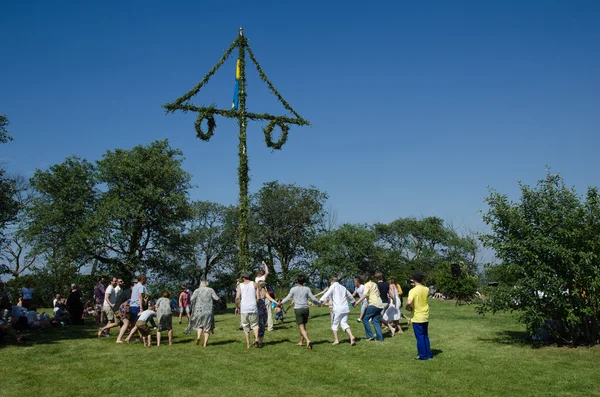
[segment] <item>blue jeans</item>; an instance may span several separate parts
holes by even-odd
[[[430,342],[428,334],[428,322],[422,323],[416,323],[412,323],[417,345],[418,355],[420,359],[425,360],[433,358],[433,356],[430,347]]]
[[[382,331],[380,322],[382,309],[378,308],[374,306],[368,306],[366,310],[362,320],[365,330],[367,339],[372,339],[373,335],[370,324],[369,325],[369,320],[372,319],[372,324],[375,329],[375,332],[377,341],[383,341]]]

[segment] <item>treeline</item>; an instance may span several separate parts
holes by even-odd
[[[195,286],[202,279],[210,279],[216,288],[232,292],[237,276],[245,268],[237,259],[237,207],[210,202],[189,200],[191,175],[182,168],[182,151],[173,148],[164,140],[126,150],[107,151],[99,161],[92,162],[73,156],[45,170],[37,170],[29,180],[15,180],[12,194],[17,210],[6,224],[2,252],[5,262],[1,271],[15,278],[28,274],[43,282],[43,288],[62,292],[76,278],[83,284],[92,283],[96,275],[117,275],[128,280],[141,271],[150,275],[156,283],[173,286],[183,283]],[[477,268],[476,257],[478,245],[474,238],[461,236],[437,217],[398,219],[388,224],[336,224],[334,211],[326,211],[328,194],[313,187],[303,187],[273,181],[265,184],[250,197],[250,247],[256,267],[264,259],[272,269],[270,279],[277,287],[288,288],[298,273],[305,273],[318,287],[332,276],[348,279],[360,273],[380,271],[404,281],[417,269],[429,274],[431,283],[452,262],[461,263],[465,274],[473,276]]]

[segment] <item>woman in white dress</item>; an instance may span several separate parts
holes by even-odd
[[[390,303],[387,310],[383,314],[383,322],[389,324],[389,328],[391,332],[392,336],[394,336],[396,332],[401,333],[403,332],[399,324],[399,320],[400,320],[402,316],[400,308],[401,308],[401,302],[400,298],[397,284],[395,279],[390,279],[389,286],[389,293],[388,295]]]

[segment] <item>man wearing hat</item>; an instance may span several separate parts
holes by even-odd
[[[260,297],[258,293],[258,289],[256,285],[252,280],[249,272],[243,272],[241,275],[242,282],[238,284],[236,294],[236,309],[235,313],[241,315],[241,325],[243,328],[248,349],[251,347],[249,334],[252,329],[254,336],[254,344],[257,348],[259,344],[258,340],[259,336],[258,309],[257,302]]]
[[[412,279],[414,286],[409,292],[406,307],[407,311],[413,312],[412,323],[417,344],[418,356],[414,360],[423,360],[432,359],[433,357],[430,347],[430,342],[428,334],[429,309],[428,302],[429,289],[422,285],[423,275],[421,272],[414,272]]]

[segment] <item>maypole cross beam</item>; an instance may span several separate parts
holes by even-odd
[[[246,128],[248,119],[258,121],[264,120],[269,122],[263,129],[266,145],[271,148],[279,150],[288,141],[289,125],[311,125],[308,121],[302,118],[279,93],[268,79],[255,57],[240,27],[238,36],[218,62],[194,88],[173,102],[163,106],[168,114],[177,110],[197,112],[198,116],[195,125],[198,138],[207,141],[213,136],[216,125],[215,114],[228,118],[237,118],[239,127],[239,139],[238,154],[239,158],[238,175],[238,181],[240,189],[239,198],[239,262],[242,269],[249,270],[251,266],[251,257],[249,252],[248,231],[249,203],[248,190],[249,176],[248,157],[246,147]],[[230,56],[236,47],[239,51],[236,69],[236,90],[234,94],[234,101],[231,109],[218,109],[214,106],[195,106],[189,102],[209,80]],[[270,90],[293,117],[285,116],[277,116],[266,113],[256,113],[246,112],[246,90],[245,57],[246,51],[256,67],[260,77],[268,86]],[[273,131],[276,125],[281,129],[281,135],[278,141],[273,141]],[[201,124],[205,119],[207,123],[207,129],[204,133]]]

